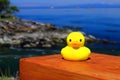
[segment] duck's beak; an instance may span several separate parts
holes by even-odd
[[[81,44],[77,42],[73,42],[72,44],[71,42],[71,46],[74,48],[78,48],[81,47]]]

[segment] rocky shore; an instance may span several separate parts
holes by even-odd
[[[14,17],[15,21],[13,22],[6,20],[1,20],[0,23],[0,47],[14,47],[25,48],[42,47],[50,47],[62,45],[66,43],[65,39],[67,35],[71,32],[73,31],[70,29],[66,29],[68,30],[61,28],[59,28],[51,24],[46,24],[38,22],[31,21],[20,19],[16,17]],[[116,42],[110,41],[106,39],[102,40],[98,39],[92,35],[88,35],[83,32],[83,35],[84,33],[86,39],[86,43],[94,43],[99,42],[97,43],[112,44],[116,44]]]

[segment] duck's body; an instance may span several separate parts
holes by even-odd
[[[81,47],[77,49],[72,48],[72,47],[67,46],[65,47],[61,50],[61,53],[64,59],[69,60],[84,60],[88,59],[90,54],[90,51],[87,47],[83,46],[85,47]]]
[[[79,32],[73,32],[69,34],[67,38],[67,43],[68,45],[61,50],[61,55],[62,55],[64,59],[68,60],[72,60],[76,61],[80,60],[84,60],[88,59],[91,52],[89,48],[85,47],[84,44],[85,40],[83,35]]]

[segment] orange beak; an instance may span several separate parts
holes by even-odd
[[[74,42],[70,44],[72,45],[71,46],[74,48],[78,48],[82,45],[80,43]]]

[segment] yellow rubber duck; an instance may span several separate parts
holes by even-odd
[[[66,42],[67,40],[67,46],[63,48],[62,47],[61,54],[62,55],[64,59],[69,60],[79,61],[83,60],[87,60],[88,59],[91,52],[90,49],[84,46],[85,40],[85,39],[82,33],[80,32],[71,32],[67,37]]]

